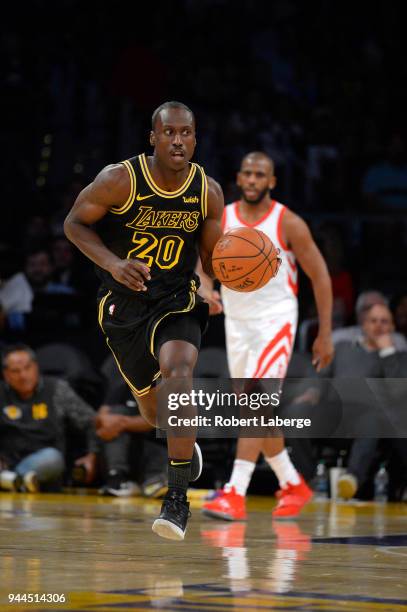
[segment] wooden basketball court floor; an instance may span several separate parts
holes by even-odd
[[[208,612],[267,610],[292,611],[407,611],[407,505],[363,503],[333,503],[326,501],[310,503],[297,521],[281,522],[272,521],[270,511],[275,502],[270,498],[250,498],[248,523],[227,523],[206,518],[200,514],[200,494],[196,491],[187,537],[182,543],[159,539],[150,529],[161,503],[137,498],[127,499],[105,498],[94,495],[48,495],[0,494],[0,610],[67,610],[99,612],[137,610],[199,611]],[[10,593],[24,595],[65,596],[65,603],[23,602],[9,603]]]

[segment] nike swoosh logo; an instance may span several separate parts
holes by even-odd
[[[154,196],[154,194],[150,194],[145,196],[141,196],[140,194],[137,194],[137,198],[136,196],[137,201],[141,201]]]
[[[171,464],[172,466],[187,465],[191,463],[190,461],[184,462],[175,462],[171,460]]]

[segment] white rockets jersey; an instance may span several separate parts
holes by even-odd
[[[239,203],[235,202],[225,207],[222,223],[223,232],[239,227],[252,227],[263,232],[270,238],[274,245],[280,249],[280,255],[282,262],[277,276],[269,281],[265,286],[252,292],[237,292],[221,285],[222,299],[225,313],[227,317],[241,320],[268,319],[272,316],[278,315],[298,309],[297,298],[298,283],[297,278],[297,267],[294,254],[283,241],[281,228],[283,215],[287,209],[284,205],[273,200],[268,212],[254,224],[249,224],[242,219],[239,213]]]

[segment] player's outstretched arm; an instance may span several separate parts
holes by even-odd
[[[203,224],[199,247],[199,252],[203,270],[211,279],[215,277],[212,266],[212,252],[217,242],[221,237],[223,233],[221,223],[224,207],[224,199],[222,190],[219,184],[213,179],[208,176],[208,191],[207,216]]]
[[[325,261],[313,239],[310,231],[305,221],[287,209],[283,219],[282,231],[286,242],[292,249],[300,265],[311,281],[318,313],[319,325],[318,335],[313,345],[313,362],[318,372],[331,362],[334,352],[331,335],[332,329],[332,288],[331,281]]]
[[[144,280],[150,278],[148,266],[136,260],[126,259],[122,260],[106,247],[91,225],[103,218],[113,207],[118,207],[127,201],[130,191],[130,181],[127,169],[121,163],[105,167],[90,184],[81,191],[76,200],[64,223],[64,230],[67,237],[90,259],[99,266],[111,273],[117,281],[136,291],[145,290]]]

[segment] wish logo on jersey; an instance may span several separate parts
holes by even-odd
[[[177,211],[155,210],[150,206],[140,206],[138,214],[132,222],[126,224],[126,226],[135,229],[160,228],[171,228],[182,229],[188,232],[192,232],[198,228],[200,212],[198,211]]]

